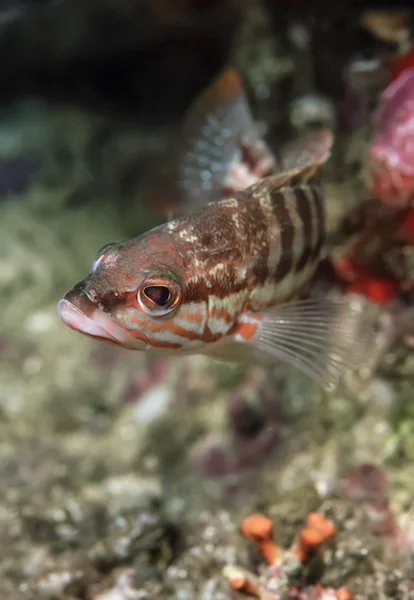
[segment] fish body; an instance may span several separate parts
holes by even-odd
[[[167,208],[179,216],[128,242],[108,244],[98,253],[90,274],[65,295],[58,305],[59,316],[70,327],[86,335],[137,350],[150,350],[172,354],[205,354],[220,359],[244,361],[257,357],[282,360],[292,364],[323,384],[334,384],[340,375],[362,359],[360,340],[372,342],[367,330],[356,331],[360,310],[349,306],[349,300],[334,301],[326,297],[309,297],[307,291],[321,258],[325,233],[321,169],[330,154],[333,138],[328,129],[313,133],[290,145],[279,167],[263,142],[257,138],[234,74],[231,70],[224,82],[220,78],[206,94],[189,114],[184,136],[153,197],[155,203],[163,189]],[[246,175],[243,184],[232,175],[243,162]],[[240,143],[249,140],[244,154]],[[243,161],[245,157],[254,155],[257,160]],[[249,180],[252,185],[235,190]],[[276,173],[259,176],[270,169]],[[205,105],[209,108],[207,113],[199,108]],[[234,120],[236,132],[230,126]]]
[[[137,341],[163,348],[184,349],[188,350],[203,344],[217,341],[230,332],[237,333],[237,321],[245,311],[257,311],[286,301],[297,294],[310,279],[319,261],[323,240],[322,199],[319,186],[303,184],[278,188],[270,178],[235,196],[207,205],[188,215],[164,224],[143,235],[123,244],[107,248],[97,260],[92,275],[75,289],[93,302],[91,307],[96,306],[114,318],[119,325],[128,328]],[[157,328],[152,318],[140,311],[136,292],[148,278],[159,284],[164,283],[170,290],[170,272],[174,285],[170,292],[180,294],[180,308],[174,311],[170,319],[160,318]],[[181,289],[176,291],[175,281]]]

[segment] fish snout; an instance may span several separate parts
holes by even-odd
[[[65,301],[76,307],[83,313],[88,316],[94,308],[96,299],[95,300],[94,296],[87,292],[87,287],[84,282],[80,282],[65,294],[61,302]]]
[[[63,298],[58,302],[57,308],[58,314],[61,319],[68,327],[89,337],[136,349],[146,349],[146,344],[141,340],[137,340],[125,329],[119,325],[96,304],[97,299],[88,288],[85,282],[81,282],[65,294]]]

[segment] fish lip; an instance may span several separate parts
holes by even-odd
[[[75,304],[65,297],[58,302],[57,311],[62,321],[70,328],[90,337],[109,341],[124,346],[128,338],[128,334],[108,317],[99,309],[94,307],[89,316]]]

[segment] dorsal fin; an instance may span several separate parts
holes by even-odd
[[[271,186],[273,190],[277,190],[286,186],[292,186],[304,184],[313,179],[328,159],[330,155],[334,140],[333,132],[328,129],[322,129],[310,133],[288,144],[284,149],[282,159],[283,171],[266,177],[254,185],[249,188],[249,192],[253,191],[257,192],[262,186],[266,187]]]
[[[330,155],[333,144],[334,138],[332,131],[326,128],[313,131],[287,144],[283,149],[281,160],[282,170],[286,172],[291,172],[301,170],[311,166],[317,169],[326,162]]]
[[[271,172],[274,162],[274,158],[259,135],[248,105],[247,99],[238,74],[235,70],[228,68],[220,74],[192,105],[184,119],[177,142],[170,152],[168,161],[158,181],[151,191],[149,199],[150,208],[157,211],[180,213],[189,212],[213,200],[219,200],[233,183],[231,176],[232,168],[242,165],[246,149],[256,160],[267,161],[265,169]],[[243,189],[252,183],[251,179],[245,179],[241,176],[239,189]]]

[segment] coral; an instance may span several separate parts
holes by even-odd
[[[323,588],[319,585],[308,585],[312,578],[311,572],[306,573],[306,566],[317,557],[322,557],[325,544],[336,535],[336,529],[334,523],[319,513],[310,513],[307,518],[306,527],[300,530],[289,550],[284,550],[275,543],[274,539],[272,522],[262,514],[254,514],[244,519],[241,525],[241,533],[248,538],[265,560],[269,566],[257,577],[251,573],[233,565],[226,566],[223,572],[233,589],[261,600],[280,600],[284,598],[301,599],[321,599],[336,598],[336,600],[352,600],[352,594],[344,587],[335,590],[331,588]]]
[[[382,202],[404,209],[412,201],[414,194],[414,187],[413,154],[410,142],[412,135],[414,107],[414,67],[403,69],[396,79],[391,82],[383,93],[374,117],[375,136],[370,149],[370,177],[369,188],[373,196],[377,198]]]
[[[374,116],[374,137],[370,146],[365,192],[360,202],[344,215],[335,234],[342,240],[343,248],[334,260],[335,275],[349,293],[361,293],[377,304],[388,304],[396,300],[409,301],[414,287],[414,277],[409,258],[413,246],[414,230],[413,220],[414,210],[414,173],[412,166],[411,130],[414,117],[414,71],[412,67],[412,50],[394,63],[393,79],[383,92]]]

